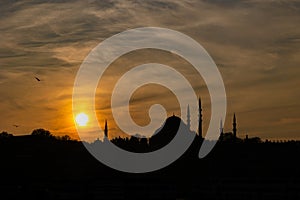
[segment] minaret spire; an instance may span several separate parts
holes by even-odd
[[[198,135],[202,138],[203,138],[202,135],[202,108],[201,103],[201,99],[199,96],[198,103],[199,108],[198,109],[199,113],[198,114],[199,120],[198,123],[199,121],[198,128]]]
[[[220,134],[223,134],[223,127],[222,118],[220,121]]]
[[[222,141],[224,136],[224,132],[223,127],[222,118],[220,121],[220,140]]]
[[[236,116],[234,112],[233,121],[233,135],[235,139],[236,137],[237,129]]]
[[[190,131],[190,121],[191,123],[190,118],[190,110],[189,105],[188,103],[187,110],[187,126]]]
[[[107,120],[105,120],[105,124],[104,135],[107,139],[108,137],[108,131]]]

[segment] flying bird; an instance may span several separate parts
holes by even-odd
[[[37,77],[34,78],[38,81],[42,81]]]
[[[16,128],[20,126],[18,125],[12,125],[15,126]]]

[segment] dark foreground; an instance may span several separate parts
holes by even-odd
[[[25,137],[16,137],[5,141],[0,141],[0,199],[231,199],[294,199],[300,199],[300,165],[299,160],[300,142],[276,143],[235,144],[227,143],[218,144],[212,152],[205,158],[201,160],[197,158],[194,147],[181,158],[171,165],[159,171],[143,174],[131,174],[119,172],[102,165],[88,153],[80,142],[55,140]]]

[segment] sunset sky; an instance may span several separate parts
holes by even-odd
[[[167,28],[182,32],[199,42],[207,51],[214,60],[222,75],[226,89],[228,110],[224,130],[231,131],[233,111],[237,114],[238,136],[243,137],[247,134],[251,137],[256,136],[266,139],[300,139],[300,77],[300,0],[163,0],[146,1],[140,0],[109,0],[90,1],[72,0],[65,1],[47,0],[23,0],[19,1],[3,0],[0,7],[0,108],[1,112],[0,123],[0,132],[6,131],[15,135],[22,135],[31,133],[33,129],[40,128],[48,129],[55,135],[69,135],[73,138],[78,138],[75,127],[72,111],[72,90],[77,71],[88,53],[102,41],[115,34],[132,28],[153,26]],[[207,129],[210,116],[210,99],[205,84],[200,76],[194,74],[189,63],[174,54],[157,50],[142,50],[124,55],[113,63],[107,71],[104,79],[99,82],[105,87],[98,87],[96,98],[97,117],[102,125],[107,118],[111,134],[116,135],[119,131],[112,119],[110,108],[110,97],[113,86],[121,75],[134,66],[145,63],[156,62],[172,66],[186,76],[203,102],[204,131]],[[165,88],[157,85],[150,85],[140,89],[133,96],[130,107],[133,119],[140,125],[145,125],[149,122],[148,109],[153,103],[160,103],[166,107],[170,116],[173,112],[178,116],[178,103],[174,95]],[[36,81],[36,76],[42,81]]]

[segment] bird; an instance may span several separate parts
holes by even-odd
[[[37,77],[34,78],[38,81],[42,81]]]
[[[16,128],[20,126],[18,125],[12,125],[15,126]]]

